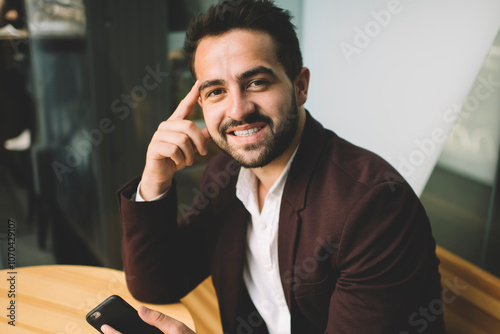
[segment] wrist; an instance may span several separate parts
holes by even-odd
[[[172,180],[161,183],[156,182],[152,182],[146,179],[142,179],[140,184],[139,193],[142,198],[146,201],[152,200],[164,194],[171,186]]]

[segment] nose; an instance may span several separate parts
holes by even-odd
[[[253,102],[252,102],[244,91],[236,90],[231,95],[230,101],[230,105],[228,106],[227,115],[230,118],[239,121],[243,121],[247,116],[255,111],[255,106]]]

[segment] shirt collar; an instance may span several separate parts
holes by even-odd
[[[259,209],[257,201],[257,178],[254,173],[249,169],[241,166],[236,185],[236,195],[246,208],[252,215],[259,215]],[[270,189],[266,198],[270,196],[278,196],[281,198],[286,180],[289,173],[290,167],[300,145],[299,143],[293,153],[279,177]]]

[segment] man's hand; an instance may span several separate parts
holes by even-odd
[[[194,157],[197,152],[204,156],[207,152],[207,144],[210,139],[207,128],[201,130],[191,121],[185,119],[191,112],[199,97],[199,81],[197,81],[187,95],[180,103],[177,108],[168,120],[160,124],[151,141],[148,148],[145,168],[143,172],[140,191],[141,196],[146,200],[150,200],[162,194],[170,187],[174,173],[188,166],[192,165],[194,161]]]
[[[166,315],[154,310],[149,309],[145,306],[141,306],[138,310],[139,315],[142,319],[142,320],[151,325],[156,327],[166,334],[196,334],[182,323]],[[104,325],[101,327],[101,331],[106,334],[122,334],[108,325]]]

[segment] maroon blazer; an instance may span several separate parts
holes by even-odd
[[[284,293],[291,315],[292,333],[330,333],[341,334],[368,333],[373,334],[444,333],[440,279],[434,241],[427,215],[416,195],[395,169],[377,155],[349,143],[323,127],[308,114],[303,137],[287,178],[281,205],[278,238],[279,265]],[[250,215],[234,194],[239,167],[229,156],[219,155],[211,160],[202,178],[197,199],[188,211],[186,203],[177,203],[175,181],[167,196],[159,201],[139,203],[131,200],[139,180],[133,180],[118,192],[124,230],[122,251],[128,286],[133,296],[139,300],[152,303],[169,303],[178,301],[208,276],[212,276],[220,307],[224,333],[268,333],[265,324],[251,301],[242,278],[245,257],[247,224]],[[179,210],[186,215],[177,221]]]

